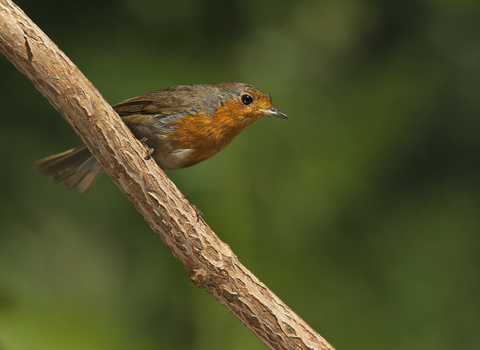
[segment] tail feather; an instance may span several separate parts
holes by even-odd
[[[34,163],[33,167],[38,169],[38,172],[43,175],[52,176],[56,183],[64,182],[69,190],[78,186],[78,191],[82,194],[86,193],[93,185],[103,171],[103,167],[98,162],[85,145],[83,145],[65,152],[41,159]]]

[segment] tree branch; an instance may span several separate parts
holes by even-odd
[[[333,347],[291,310],[258,279],[240,263],[230,248],[215,235],[207,225],[197,221],[196,212],[153,160],[143,160],[144,149],[109,105],[91,83],[54,43],[10,0],[0,0],[0,50],[35,86],[65,118],[102,165],[113,180],[127,196],[157,234],[186,268],[191,282],[213,295],[226,309],[232,313],[271,349],[333,349]]]

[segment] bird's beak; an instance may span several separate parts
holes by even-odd
[[[280,111],[273,107],[269,108],[271,109],[262,109],[262,112],[267,116],[271,116],[280,118],[284,119],[288,119],[288,116],[284,113]]]

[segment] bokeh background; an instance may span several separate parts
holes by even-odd
[[[93,0],[16,0],[17,4],[56,42],[111,103],[172,85],[237,81],[250,83],[271,94],[276,107],[289,115],[290,120],[263,119],[244,131],[226,150],[198,166],[166,173],[185,195],[203,211],[207,223],[232,248],[242,262],[337,349],[480,349],[480,2],[476,0],[337,0],[333,1]],[[265,349],[264,345],[209,295],[189,283],[186,272],[106,174],[85,197],[37,174],[30,166],[35,160],[80,145],[78,137],[41,94],[2,55],[0,62],[0,350],[67,349]]]

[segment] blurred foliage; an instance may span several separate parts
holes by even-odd
[[[242,133],[225,151],[196,167],[167,173],[177,185],[204,212],[207,223],[230,245],[241,261],[306,321],[338,349],[479,349],[480,337],[480,2],[472,0],[451,1],[441,0],[234,1],[192,0],[165,1],[151,0],[17,0],[17,4],[60,46],[111,103],[171,85],[236,81],[248,82],[271,94],[276,107],[288,114],[290,120],[263,119]],[[35,160],[79,145],[78,138],[56,111],[4,57],[0,57],[2,122],[0,134],[0,349],[265,349],[264,345],[209,295],[189,284],[186,272],[106,174],[85,197],[38,175],[30,166]]]

